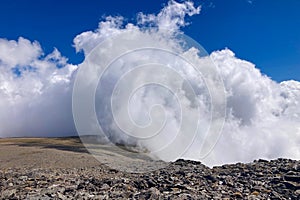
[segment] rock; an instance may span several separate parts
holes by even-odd
[[[111,187],[107,184],[103,184],[101,188],[101,190],[109,190],[110,188]]]
[[[153,187],[149,189],[150,194],[151,192],[150,199],[157,199],[159,197],[160,193],[160,191],[156,188]]]
[[[28,176],[20,176],[19,179],[25,181],[28,179]]]
[[[7,190],[9,189],[5,190],[1,193],[3,194],[1,195],[3,199],[10,199],[15,196],[16,190],[16,189]]]
[[[300,164],[295,164],[293,168],[296,172],[300,172]]]
[[[257,191],[255,191],[250,194],[253,195],[258,196],[260,193]]]
[[[261,177],[265,176],[265,174],[261,172],[260,172],[256,174],[257,177]]]
[[[300,189],[300,184],[293,182],[287,181],[282,182],[284,183],[284,184],[287,188],[288,189],[294,189],[292,190],[296,189]]]
[[[236,198],[243,198],[243,196],[240,192],[236,192],[232,195]]]
[[[297,175],[297,172],[293,171],[289,171],[284,175]]]
[[[203,177],[213,182],[216,182],[217,180],[217,179],[214,175],[211,174],[207,175],[206,175]]]
[[[147,182],[148,186],[151,187],[152,187],[156,186],[156,184],[152,179],[148,179]]]
[[[58,191],[57,195],[60,200],[64,200],[68,199],[66,196],[59,192]]]
[[[280,199],[281,197],[282,196],[275,191],[272,191],[272,196],[277,199]]]
[[[287,182],[288,181],[296,182],[300,183],[300,174],[299,176],[295,175],[285,175],[284,178]],[[295,174],[294,172],[293,174]]]
[[[28,169],[24,168],[5,170],[0,171],[0,179],[5,181],[0,181],[0,199],[77,199],[81,200],[86,199],[289,199],[300,199],[299,177],[300,173],[295,168],[300,162],[286,159],[280,159],[268,162],[264,161],[257,161],[253,163],[246,164],[240,163],[215,167],[211,169],[198,162],[194,162],[182,160],[172,163],[165,168],[151,172],[138,174],[139,173],[127,173],[109,169],[104,166],[89,168],[55,169]]]
[[[260,159],[256,162],[266,163],[270,162],[269,161],[262,159]]]

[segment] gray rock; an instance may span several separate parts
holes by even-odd
[[[171,164],[166,168],[143,174],[126,173],[121,171],[111,170],[104,166],[91,168],[57,169],[28,169],[24,168],[14,169],[9,169],[0,171],[0,179],[6,181],[0,181],[0,199],[106,199],[215,199],[300,199],[299,177],[300,173],[294,166],[299,166],[300,161],[296,161],[285,159],[280,159],[269,161],[261,160],[247,164],[240,163],[221,166],[210,169],[199,162],[180,160]]]
[[[288,181],[296,182],[300,183],[300,174],[299,176],[295,175],[297,173],[293,172],[293,175],[285,175],[284,178],[287,182]]]
[[[16,193],[16,189],[11,189],[9,190],[8,188],[6,191],[5,189],[2,193],[1,198],[6,199],[8,199],[14,197]]]

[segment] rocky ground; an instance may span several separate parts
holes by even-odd
[[[224,165],[219,167],[209,168],[198,162],[179,160],[162,169],[150,172],[140,173],[128,173],[116,170],[98,162],[83,150],[72,152],[67,148],[62,148],[65,144],[60,144],[53,148],[53,144],[49,147],[49,142],[36,141],[30,145],[26,142],[0,141],[0,199],[248,199],[300,199],[300,161],[285,159],[280,159],[269,161],[259,160],[246,164],[239,163],[231,165]],[[36,151],[40,153],[29,154]],[[30,158],[35,161],[30,163]],[[23,165],[24,161],[29,162]]]

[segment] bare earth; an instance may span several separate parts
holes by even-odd
[[[89,147],[90,152],[87,150],[78,137],[66,137],[64,138],[14,138],[0,139],[0,169],[14,168],[41,169],[47,169],[62,168],[66,169],[71,168],[88,168],[105,165],[111,168],[122,171],[133,172],[140,172],[149,171],[165,167],[168,163],[151,160],[147,155],[140,152],[136,152],[122,146],[111,145],[107,143],[98,143],[95,138],[86,137],[84,140],[85,144]]]
[[[100,165],[99,161],[94,158],[91,154],[89,154],[78,138],[11,138],[7,139],[0,139],[0,169],[13,168],[71,168],[94,167]]]

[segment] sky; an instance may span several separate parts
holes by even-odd
[[[278,82],[291,79],[300,81],[300,1],[296,0],[285,1],[281,0],[274,1],[268,0],[205,0],[199,1],[195,0],[195,4],[202,6],[201,13],[187,19],[191,24],[183,29],[185,33],[200,43],[209,53],[226,48],[231,49],[238,57],[253,63],[265,74]],[[41,1],[37,0],[3,0],[0,4],[0,38],[5,38],[9,40],[16,40],[21,36],[32,41],[39,41],[46,55],[53,51],[54,46],[73,64],[80,64],[84,58],[83,53],[76,53],[73,43],[74,36],[85,31],[96,29],[100,20],[109,15],[116,16],[120,15],[131,21],[135,19],[138,12],[149,13],[158,13],[163,6],[167,4],[167,0],[148,1],[144,0],[118,1],[112,0],[108,1],[96,0],[83,1],[77,0],[71,1],[45,0]]]

